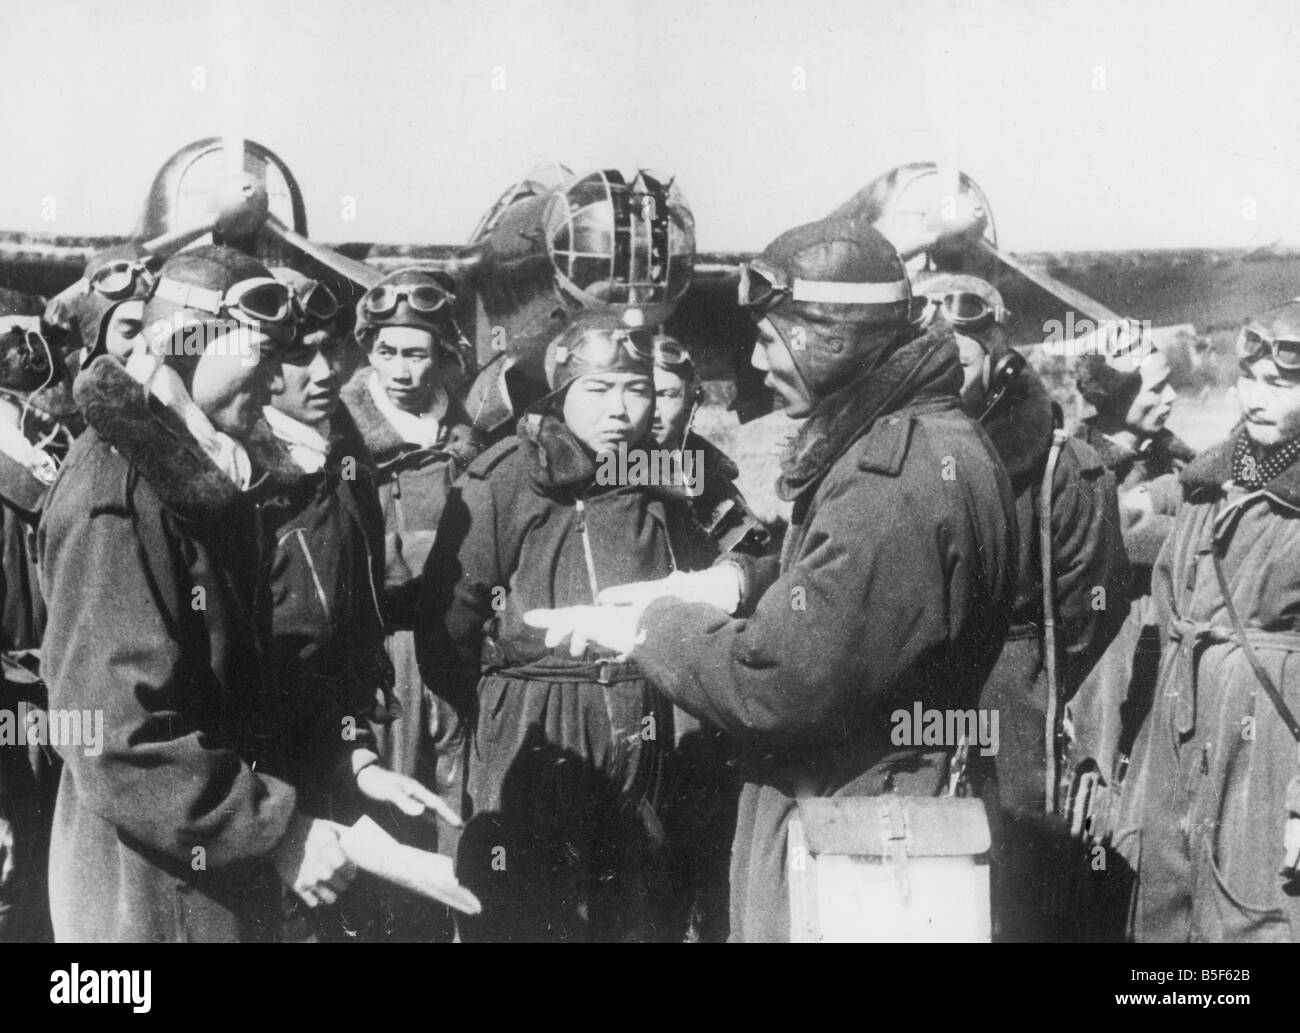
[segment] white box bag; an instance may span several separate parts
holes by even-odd
[[[792,942],[989,942],[991,937],[988,854],[991,838],[983,802],[970,798],[904,796],[892,793],[874,797],[801,798],[787,828]]]

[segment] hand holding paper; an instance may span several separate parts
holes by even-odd
[[[407,815],[415,817],[430,811],[435,812],[456,828],[463,824],[460,818],[446,802],[415,779],[389,770],[377,764],[372,764],[361,769],[356,776],[357,786],[361,793],[372,801],[391,804]]]
[[[455,876],[451,860],[445,856],[400,844],[367,815],[350,827],[335,825],[343,852],[356,867],[388,882],[425,897],[439,901],[466,914],[477,915],[481,910],[481,904],[473,893],[459,884]]]

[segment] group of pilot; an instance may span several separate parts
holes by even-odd
[[[989,815],[994,939],[1297,939],[1296,868],[1300,855],[1300,627],[1300,458],[1300,301],[1251,319],[1235,344],[1242,418],[1225,442],[1197,455],[1164,427],[1173,403],[1168,359],[1147,334],[1075,361],[1076,387],[1095,412],[1067,435],[1046,384],[1011,345],[1002,296],[975,276],[915,275],[876,228],[834,216],[784,232],[741,270],[739,300],[756,325],[753,361],[794,421],[775,487],[790,519],[767,528],[748,516],[732,462],[692,428],[706,391],[690,353],[673,337],[604,312],[580,311],[547,346],[543,376],[505,437],[488,437],[458,400],[474,361],[445,276],[413,267],[386,276],[346,312],[326,284],[218,244],[194,246],[160,262],[132,244],[91,255],[80,283],[51,302],[0,291],[0,466],[4,710],[103,714],[102,748],[0,741],[0,939],[84,941],[269,940],[789,940],[788,822],[806,797],[978,795]],[[482,911],[458,915],[359,871],[342,832],[367,815],[404,843],[446,855]],[[890,714],[911,708],[998,711],[1002,741],[991,758],[957,744],[898,744]],[[599,478],[604,457],[658,451],[703,455],[701,485]]]

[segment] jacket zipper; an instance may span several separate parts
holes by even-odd
[[[593,552],[590,539],[584,501],[580,497],[576,502],[576,507],[578,528],[582,541],[593,605],[597,602],[599,591]]]
[[[296,538],[308,566],[316,592],[327,621],[332,624],[333,619],[330,607],[311,554],[305,538],[304,529],[298,528],[290,532],[285,538],[292,537]],[[281,538],[280,542],[281,546],[285,539]]]

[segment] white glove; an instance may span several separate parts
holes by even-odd
[[[732,615],[739,608],[741,589],[741,570],[736,564],[727,562],[700,571],[691,573],[675,572],[662,579],[633,583],[612,587],[599,593],[598,602],[603,605],[629,606],[641,611],[657,598],[670,597],[686,602],[708,604]]]
[[[539,609],[527,611],[524,615],[525,622],[533,627],[546,629],[545,643],[548,648],[554,648],[568,641],[570,656],[581,658],[590,643],[616,651],[620,660],[626,659],[645,638],[644,632],[638,632],[637,625],[643,607],[623,606],[576,606],[557,609]]]

